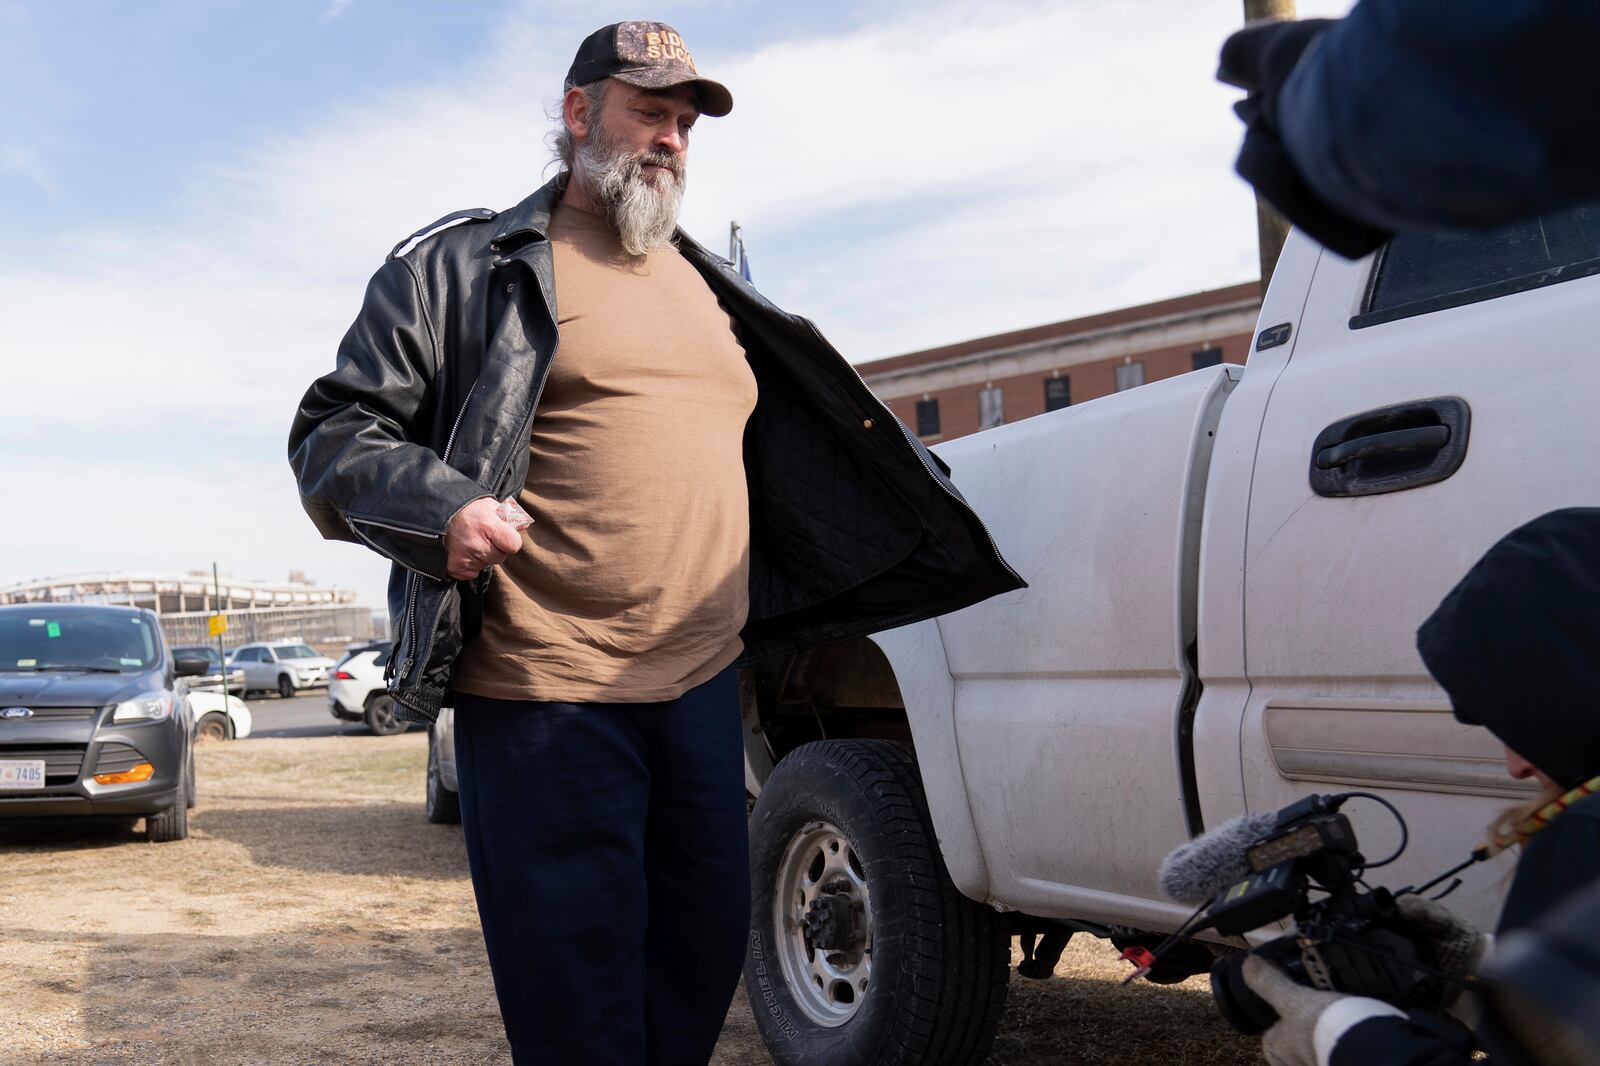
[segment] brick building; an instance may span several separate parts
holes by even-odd
[[[1260,301],[1259,286],[1252,282],[863,363],[856,367],[868,385],[926,442],[949,439],[1222,362],[1243,364],[1249,351]]]

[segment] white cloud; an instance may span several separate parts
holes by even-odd
[[[382,607],[387,564],[360,545],[319,540],[305,519],[283,464],[262,460],[220,464],[206,462],[203,454],[178,457],[170,465],[125,461],[112,452],[97,462],[33,457],[26,465],[0,464],[0,499],[30,501],[26,511],[34,520],[0,523],[1,585],[34,578],[97,570],[191,570],[218,561],[224,572],[239,578],[282,581],[291,569],[304,569],[322,584],[358,589],[370,606]],[[147,433],[159,427],[130,424],[128,433]]]
[[[791,41],[751,32],[761,47],[744,52],[696,47],[699,65],[734,89],[735,113],[696,130],[685,227],[720,251],[730,217],[745,225],[758,285],[817,320],[852,357],[878,356],[1247,279],[1255,268],[1252,198],[1229,170],[1239,131],[1227,107],[1234,94],[1211,81],[1217,46],[1239,17],[1233,0],[1078,0],[1069,4],[903,5],[856,30]],[[200,565],[232,543],[266,577],[325,559],[328,582],[353,573],[377,602],[379,569],[343,546],[324,548],[296,506],[280,444],[245,467],[252,482],[238,526],[194,528],[175,538],[153,501],[185,498],[187,480],[113,461],[118,439],[132,424],[169,435],[174,457],[222,449],[232,433],[282,438],[296,401],[313,376],[327,369],[368,277],[392,243],[450,208],[511,205],[542,181],[547,108],[585,28],[616,16],[606,4],[530,4],[494,34],[495,50],[429,84],[334,106],[314,124],[190,176],[183,215],[131,222],[121,230],[61,233],[47,246],[0,250],[0,304],[13,431],[67,418],[85,438],[105,442],[105,465],[10,472],[0,490],[27,488],[33,513],[67,513],[82,490],[108,481],[145,487],[114,498],[140,519],[117,527],[117,552],[145,564]],[[107,566],[94,540],[12,530],[1,543],[10,568],[70,570]],[[694,41],[695,9],[664,13]],[[342,15],[347,0],[332,0],[323,17]],[[219,391],[231,422],[218,425]]]
[[[324,24],[334,21],[344,15],[351,7],[355,0],[330,0],[326,8],[319,17],[318,22]]]
[[[1232,93],[1211,81],[1220,29],[1215,7],[1117,0],[1037,9],[1006,6],[924,12],[842,39],[779,46],[737,64],[728,79],[741,87],[735,115],[697,147],[689,223],[699,232],[716,230],[718,206],[744,224],[759,279],[818,317],[846,352],[871,357],[1247,279],[1254,270],[1254,202],[1229,169],[1238,131],[1228,107]],[[772,274],[762,241],[803,245],[807,229],[846,214],[864,219],[847,255],[801,260],[802,274]]]
[[[14,145],[0,146],[0,171],[10,171],[19,174],[49,196],[53,197],[58,192],[58,184],[48,171],[36,150],[26,147]]]

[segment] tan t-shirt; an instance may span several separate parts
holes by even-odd
[[[533,423],[529,470],[519,500],[535,522],[523,535],[523,549],[493,570],[481,634],[462,651],[456,688],[495,698],[572,702],[652,702],[674,699],[736,660],[748,608],[749,524],[742,435],[756,400],[756,384],[728,315],[694,267],[674,249],[629,258],[604,219],[562,204],[552,214],[549,233],[554,257],[559,343]]]

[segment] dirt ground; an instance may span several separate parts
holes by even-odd
[[[0,830],[0,1062],[8,1064],[456,1064],[508,1062],[474,908],[459,827],[428,825],[421,810],[426,737],[417,732],[392,738],[362,736],[213,743],[198,752],[198,798],[188,841],[152,846],[132,832],[53,827],[44,831]],[[1260,1063],[1255,1041],[1239,1037],[1216,1017],[1203,979],[1172,987],[1117,985],[1125,967],[1106,944],[1080,936],[1048,982],[1013,979],[1010,1005],[992,1062],[998,1066],[1134,1063],[1231,1066]],[[735,999],[714,1063],[723,1066],[768,1063],[742,992]]]

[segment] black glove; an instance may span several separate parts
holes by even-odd
[[[1225,83],[1246,89],[1248,96],[1233,108],[1247,127],[1235,170],[1294,225],[1339,254],[1355,259],[1379,247],[1391,234],[1338,213],[1323,202],[1302,177],[1280,136],[1277,111],[1279,93],[1305,51],[1335,20],[1319,19],[1296,21],[1271,21],[1256,23],[1234,33],[1223,44],[1217,77]]]
[[[1260,97],[1271,111],[1275,111],[1276,97],[1296,64],[1312,41],[1336,21],[1331,19],[1308,19],[1304,20],[1271,20],[1256,22],[1232,34],[1223,44],[1217,76],[1220,81],[1244,89],[1254,97]]]

